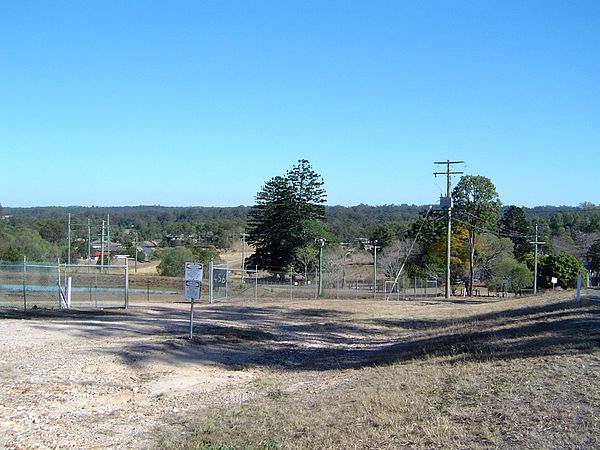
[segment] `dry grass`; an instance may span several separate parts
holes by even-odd
[[[185,441],[167,439],[163,446],[188,449],[247,448],[251,449],[344,448],[596,448],[600,447],[600,336],[599,305],[585,298],[581,306],[575,305],[571,295],[560,294],[543,298],[510,300],[493,303],[370,304],[331,302],[326,309],[312,310],[322,321],[311,325],[312,340],[318,335],[326,347],[348,331],[361,338],[360,330],[375,334],[379,340],[370,340],[367,348],[351,347],[320,348],[311,353],[298,347],[281,354],[295,361],[291,368],[285,361],[271,361],[270,365],[258,364],[259,377],[246,388],[251,392],[250,400],[207,410],[194,419],[195,425]],[[290,305],[291,311],[306,311],[306,305]],[[232,335],[239,340],[252,335],[237,331]],[[219,328],[218,334],[229,335]],[[270,339],[266,332],[261,338]]]

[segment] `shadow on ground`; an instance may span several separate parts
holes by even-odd
[[[573,299],[512,309],[503,309],[500,303],[497,311],[450,320],[438,320],[418,318],[357,318],[352,313],[329,308],[294,309],[282,307],[273,307],[222,305],[197,309],[193,341],[187,339],[188,316],[186,311],[164,308],[70,312],[37,312],[29,318],[44,319],[35,326],[51,329],[58,324],[77,324],[67,332],[86,337],[125,339],[110,350],[128,363],[139,364],[148,361],[162,361],[169,364],[188,363],[217,364],[233,370],[253,366],[265,366],[291,370],[335,370],[435,358],[445,362],[472,360],[500,360],[593,352],[600,347],[600,304],[592,302],[587,298],[578,306]],[[2,312],[0,318],[19,318],[17,313]],[[148,336],[152,339],[129,339]]]

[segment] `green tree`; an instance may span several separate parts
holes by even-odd
[[[192,261],[194,260],[194,255],[191,250],[185,247],[174,247],[160,250],[159,257],[161,261],[157,267],[158,271],[161,276],[178,277],[184,277],[184,268],[185,262]]]
[[[516,292],[533,284],[533,274],[524,263],[521,263],[509,256],[505,256],[493,262],[490,267],[490,275],[486,280],[486,284],[489,289],[502,290],[506,284],[507,291],[512,292]]]
[[[490,179],[482,176],[463,176],[453,191],[454,210],[453,215],[467,228],[469,237],[468,239],[470,255],[469,264],[469,283],[468,288],[469,294],[473,292],[475,262],[475,253],[478,235],[482,232],[496,228],[499,217],[501,203],[494,185]]]
[[[592,271],[596,272],[600,271],[600,239],[594,242],[587,251],[586,256],[590,264],[589,269]]]
[[[531,233],[530,226],[526,218],[524,209],[510,204],[504,211],[502,218],[500,222],[502,234],[508,235],[514,245],[514,255],[517,260],[522,261],[525,254],[532,250],[532,244],[528,243],[531,241]]]
[[[550,287],[552,284],[550,279],[555,276],[558,280],[558,285],[565,288],[576,286],[577,274],[581,271],[583,275],[585,273],[585,269],[580,261],[570,254],[564,253],[560,255],[549,255],[544,261],[540,271],[541,286]]]
[[[194,261],[203,263],[207,267],[212,259],[212,261],[216,262],[220,261],[220,256],[218,251],[215,247],[211,246],[209,247],[195,247],[192,249],[193,257]]]
[[[256,204],[251,208],[248,218],[248,242],[255,246],[255,253],[247,259],[247,264],[274,272],[294,265],[296,261],[295,253],[297,249],[323,236],[324,229],[323,222],[325,211],[324,205],[326,197],[321,176],[314,171],[307,160],[302,160],[283,176],[277,176],[267,181],[256,196]]]
[[[381,250],[383,252],[385,248],[390,246],[394,238],[394,234],[389,224],[380,224],[376,226],[371,234],[370,239],[371,242],[376,244]]]
[[[296,248],[295,253],[296,260],[300,263],[302,269],[304,274],[304,282],[306,285],[307,281],[309,268],[316,262],[319,252],[319,250],[311,243],[307,243],[300,247]]]

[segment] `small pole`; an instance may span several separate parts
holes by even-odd
[[[534,263],[534,294],[538,293],[537,292],[537,288],[538,268],[538,224],[536,224],[535,227],[535,242]]]
[[[72,214],[68,213],[68,247],[67,260],[67,264],[70,265],[71,263],[71,215]]]
[[[110,260],[111,256],[110,249],[110,215],[107,214],[107,266],[110,266]]]
[[[27,268],[26,257],[24,254],[23,259],[23,288],[24,308],[25,313],[27,309],[27,295],[26,291],[27,281]]]
[[[57,270],[57,282],[58,294],[59,308],[62,308],[61,295],[61,283],[60,279],[61,275],[60,270],[60,260],[57,256],[56,260]]]
[[[129,283],[129,265],[128,258],[125,258],[124,281],[125,285],[124,300],[125,305],[125,309],[128,309],[129,295],[128,285]]]
[[[104,266],[104,261],[105,241],[105,222],[103,219],[102,223],[101,236],[101,272],[103,272]]]
[[[374,300],[376,298],[377,286],[377,247],[378,249],[377,242],[375,239],[373,247],[374,251],[374,269],[373,290],[373,296]]]
[[[579,271],[577,277],[577,287],[576,302],[579,306],[581,303],[581,294],[582,280],[582,276],[581,271]]]
[[[320,298],[323,294],[323,283],[322,278],[323,272],[323,250],[325,243],[325,239],[320,238],[322,239],[319,239],[320,244],[319,263],[319,276],[318,291],[318,295]]]
[[[293,276],[292,269],[290,269],[290,274],[289,272],[290,278],[290,301],[294,300],[293,299]]]
[[[135,255],[134,268],[134,272],[137,273],[137,269],[138,253],[138,233],[136,229],[135,232]]]
[[[249,235],[246,233],[241,233],[242,243],[242,259],[241,263],[242,273],[242,284],[245,272],[245,255],[246,243],[246,239]]]
[[[255,303],[257,302],[257,298],[258,282],[258,267],[256,264],[255,269],[255,288],[254,299]]]
[[[90,218],[87,219],[88,231],[88,243],[87,241],[88,247],[88,252],[87,250],[88,258],[88,265],[92,264],[91,263],[91,227]]]
[[[70,307],[71,302],[72,286],[72,277],[68,276],[70,277],[66,277],[65,288],[65,304],[67,309],[71,308]]]
[[[315,268],[315,295],[314,299],[316,300],[318,297],[319,284],[317,280],[318,280],[318,270],[319,269]]]
[[[191,301],[191,303],[189,317],[189,339],[191,340],[193,337],[193,319],[194,303],[194,299],[192,296]]]
[[[209,281],[208,279],[209,285],[209,304],[213,304],[214,291],[213,278],[214,264],[212,258],[209,263]]]

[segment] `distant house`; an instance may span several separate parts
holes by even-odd
[[[104,257],[107,257],[127,254],[127,249],[121,244],[116,242],[110,241],[112,242],[104,242]],[[100,258],[102,254],[102,244],[100,240],[96,240],[91,242],[91,256],[94,258]]]
[[[155,241],[143,241],[139,244],[147,259],[149,259],[154,251],[159,247],[158,243]]]

